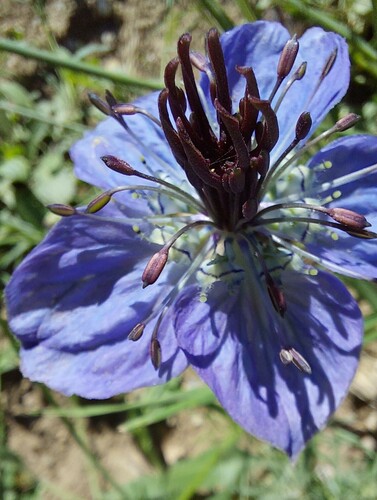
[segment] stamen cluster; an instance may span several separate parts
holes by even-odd
[[[279,136],[277,119],[269,100],[261,100],[256,79],[252,67],[236,67],[237,71],[245,78],[245,93],[239,104],[238,112],[233,114],[224,58],[217,30],[213,29],[207,34],[206,45],[208,60],[195,53],[190,52],[191,35],[187,34],[182,35],[178,42],[178,56],[167,65],[165,72],[165,88],[161,93],[159,99],[159,109],[161,124],[172,151],[178,163],[182,166],[189,181],[194,186],[203,202],[209,215],[219,228],[234,231],[239,221],[244,218],[249,219],[257,212],[258,191],[269,165],[269,155]],[[193,66],[205,73],[209,79],[209,91],[216,115],[218,130],[213,130],[202,104],[195,80]],[[285,51],[282,57],[284,68],[279,70],[279,78],[290,71],[299,45],[295,40],[293,48],[290,42],[289,54]],[[185,93],[175,83],[177,68],[181,67]],[[168,106],[174,121],[175,127],[171,123]],[[260,111],[264,119],[258,120]],[[187,117],[187,107],[191,114]]]

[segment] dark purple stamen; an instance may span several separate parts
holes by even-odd
[[[187,34],[181,36],[178,43],[178,58],[173,59],[167,66],[165,72],[165,88],[161,93],[159,99],[159,111],[161,124],[173,153],[178,162],[184,170],[190,183],[194,186],[202,200],[207,212],[219,228],[231,231],[235,231],[239,221],[245,217],[250,218],[255,214],[257,207],[258,190],[261,184],[260,179],[267,174],[269,163],[269,153],[278,141],[279,133],[276,115],[272,109],[270,101],[260,99],[258,87],[253,70],[247,67],[237,67],[237,71],[245,78],[245,93],[239,103],[239,111],[235,114],[232,107],[225,63],[218,32],[214,28],[208,32],[206,40],[208,63],[196,54],[190,53],[191,36]],[[197,67],[209,76],[211,97],[217,116],[217,136],[209,121],[198,92],[193,67]],[[294,41],[287,49],[280,70],[280,78],[287,72],[287,68],[294,60]],[[185,91],[178,88],[175,82],[178,64],[181,68]],[[186,110],[189,106],[192,114],[187,119]]]

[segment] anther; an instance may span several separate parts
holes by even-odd
[[[307,62],[305,61],[303,62],[302,62],[298,68],[294,73],[292,76],[292,80],[294,81],[298,81],[302,79],[305,76],[307,67]]]
[[[279,79],[283,80],[290,72],[296,59],[299,48],[299,43],[295,34],[286,44],[281,53],[278,64],[277,73]]]
[[[303,372],[310,375],[312,372],[311,368],[309,364],[301,354],[293,348],[283,349],[279,352],[279,356],[281,361],[285,366],[291,363],[298,369]]]
[[[104,192],[100,194],[90,202],[87,206],[85,210],[85,213],[89,214],[93,214],[97,212],[107,205],[110,201],[112,196],[110,192]]]
[[[334,127],[336,131],[341,132],[345,131],[352,127],[360,120],[360,116],[354,113],[351,113],[337,121]]]
[[[292,349],[291,347],[290,352],[292,355],[292,363],[301,371],[308,374],[311,374],[312,372],[311,368],[309,364],[301,354],[293,348]]]
[[[131,116],[137,114],[142,114],[148,118],[158,126],[161,127],[161,122],[153,115],[146,110],[129,103],[118,103],[112,106],[112,111],[119,115],[124,115]]]
[[[139,323],[135,325],[129,334],[128,337],[129,340],[135,341],[139,340],[142,336],[145,328],[145,324],[143,323]]]
[[[272,177],[276,175],[276,171],[282,162],[288,155],[297,145],[297,144],[307,136],[310,131],[312,125],[312,121],[311,116],[309,112],[303,112],[299,117],[296,123],[295,137],[290,144],[281,154],[274,164],[270,171],[269,171],[260,193],[260,198],[265,191],[267,185],[271,180]]]
[[[279,351],[279,355],[281,362],[285,365],[287,365],[291,363],[293,359],[293,357],[289,350],[285,349],[281,349],[280,353]]]
[[[110,107],[112,107],[117,104],[117,101],[113,94],[107,89],[105,91],[105,98]]]
[[[49,210],[53,213],[60,216],[65,217],[71,216],[77,214],[77,210],[73,207],[69,205],[63,204],[49,204],[51,205],[47,205],[47,209]]]
[[[106,115],[111,115],[111,107],[105,102],[96,94],[92,92],[88,92],[88,97],[91,103],[92,104],[100,111]]]
[[[331,53],[324,66],[322,70],[321,76],[321,80],[327,76],[330,72],[336,60],[337,56],[337,53],[338,51],[336,47]]]
[[[374,233],[374,232],[361,229],[359,230],[354,230],[343,227],[342,230],[343,230],[348,234],[351,236],[362,239],[377,239],[377,233]]]
[[[100,158],[105,164],[109,168],[114,171],[127,176],[135,176],[159,184],[168,188],[187,200],[189,200],[192,205],[196,205],[201,211],[201,206],[197,204],[197,202],[194,198],[190,197],[187,193],[175,185],[169,182],[159,178],[155,177],[149,175],[139,171],[130,166],[127,162],[116,157],[111,155],[107,155]],[[116,187],[111,193],[111,195],[118,191]]]
[[[159,342],[157,338],[153,338],[151,339],[150,348],[150,354],[151,360],[153,365],[156,370],[160,367],[161,363],[161,347]]]
[[[281,53],[278,64],[277,71],[277,78],[273,89],[269,97],[269,101],[271,102],[284,79],[290,72],[296,59],[299,48],[299,43],[295,34],[285,45]]]
[[[313,99],[325,78],[330,72],[333,67],[337,57],[337,48],[335,48],[331,53],[328,58],[324,66],[323,67],[321,74],[315,87],[309,100],[309,103]]]
[[[243,191],[245,184],[245,175],[244,171],[240,168],[236,167],[229,175],[228,181],[231,192],[236,193],[240,193]]]
[[[353,229],[363,229],[372,226],[366,219],[363,215],[347,209],[339,208],[331,208],[327,210],[327,214],[336,221]]]
[[[265,274],[266,280],[267,289],[273,306],[278,313],[283,317],[287,309],[287,306],[284,294],[274,281],[270,274]]]
[[[169,249],[164,246],[161,250],[155,253],[150,259],[146,266],[142,275],[143,289],[150,285],[156,282],[164,268],[166,264],[168,259]]]
[[[312,125],[312,121],[311,116],[309,112],[303,112],[299,117],[296,124],[296,137],[295,137],[297,141],[303,140],[308,134]]]
[[[130,176],[135,174],[135,171],[127,162],[116,157],[111,155],[106,155],[108,156],[102,156],[101,159],[105,164],[107,167],[116,172],[125,175]]]

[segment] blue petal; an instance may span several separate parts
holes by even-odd
[[[152,366],[149,356],[149,345],[153,321],[149,323],[142,339],[135,343],[126,339],[127,335],[137,323],[146,319],[162,297],[166,297],[171,289],[169,264],[155,286],[141,290],[141,275],[148,259],[158,247],[147,242],[137,236],[128,225],[107,220],[102,222],[79,215],[63,220],[55,226],[46,238],[22,263],[15,272],[6,289],[8,315],[11,328],[22,343],[22,367],[25,375],[66,394],[76,394],[92,398],[104,398],[142,386],[161,383],[181,372],[187,363],[174,338],[169,312],[165,318],[160,340],[165,361],[157,373]]]
[[[117,173],[107,168],[100,159],[104,155],[113,155],[126,161],[135,169],[154,176],[169,176],[177,185],[184,184],[186,190],[192,191],[188,184],[184,179],[183,172],[176,162],[161,129],[143,115],[137,115],[125,117],[126,122],[137,140],[124,130],[114,118],[108,118],[99,124],[94,130],[89,132],[71,148],[71,157],[75,164],[75,172],[78,178],[93,185],[106,189],[122,185],[149,184],[149,181],[138,180],[134,177],[128,177]],[[154,115],[158,117],[157,104],[158,93],[154,92],[135,101],[134,104],[145,109]]]
[[[307,186],[307,189],[316,190],[318,195],[322,197],[332,194],[335,188],[325,189],[322,186],[326,183],[335,181],[339,178],[346,175],[357,172],[367,167],[377,164],[377,137],[369,135],[354,135],[340,138],[334,141],[319,151],[308,163],[308,167],[316,171],[312,186]],[[352,203],[352,197],[356,194],[360,193],[367,188],[372,188],[377,185],[377,171],[371,174],[363,176],[338,188],[341,192],[341,197],[336,203],[332,203],[331,206],[337,206]],[[362,205],[358,208],[363,214],[367,214],[370,207]],[[317,168],[326,162],[330,162],[332,164],[331,168]]]
[[[293,457],[298,454],[308,440],[323,426],[344,397],[356,370],[361,343],[363,326],[359,309],[355,301],[338,279],[324,273],[311,277],[287,271],[281,275],[288,308],[284,320],[273,310],[264,286],[257,278],[253,284],[245,282],[238,292],[230,294],[224,283],[217,282],[209,293],[207,302],[201,303],[194,287],[185,291],[177,304],[175,325],[179,344],[198,373],[215,393],[220,402],[233,419],[249,432],[283,450]],[[312,367],[312,375],[303,374],[292,365],[284,366],[279,359],[279,352],[282,347],[282,337],[304,357]]]
[[[305,111],[311,112],[312,126],[310,136],[333,107],[338,104],[346,93],[349,85],[350,75],[350,63],[347,44],[343,38],[336,33],[326,32],[317,26],[306,31],[299,40],[300,46],[298,56],[294,65],[293,72],[303,61],[307,61],[307,68],[306,73],[302,80],[295,83],[288,93],[278,112],[278,116],[280,132],[283,137],[273,152],[275,157],[281,154],[294,138],[296,122],[300,114]],[[320,76],[329,57],[334,50],[338,51],[336,59],[331,70],[317,90],[316,89]]]
[[[336,181],[337,178],[353,173],[377,163],[377,137],[361,135],[344,137],[335,141],[316,154],[310,162],[309,167],[313,169],[317,168],[316,175],[312,186],[307,186],[307,190],[315,190],[319,198],[324,198],[337,190],[341,191],[341,196],[327,206],[331,207],[340,207],[353,210],[366,216],[367,220],[372,224],[371,230],[377,232],[377,172],[360,178],[347,184],[337,187],[322,189],[325,183]],[[306,250],[319,258],[322,264],[337,272],[358,278],[373,279],[377,278],[377,261],[376,240],[366,240],[353,237],[344,232],[338,231],[336,241],[332,238],[329,231],[319,231],[308,234],[305,240]],[[326,162],[331,162],[333,167],[318,170],[318,166]]]
[[[261,21],[256,22],[239,26],[225,33],[221,37],[221,42],[228,74],[229,84],[234,109],[237,110],[240,99],[244,96],[245,88],[245,78],[240,75],[236,70],[236,66],[251,66],[255,73],[257,79],[260,95],[262,99],[267,99],[273,88],[275,83],[277,66],[280,54],[285,44],[290,37],[289,33],[280,23]]]
[[[286,96],[277,114],[280,132],[280,138],[272,153],[275,159],[284,151],[294,138],[297,119],[302,112],[307,111],[311,113],[313,123],[312,130],[313,132],[332,107],[339,102],[344,95],[349,85],[350,66],[347,46],[344,40],[337,34],[325,32],[320,28],[311,28],[299,39],[300,45],[299,52],[291,73],[292,74],[304,60],[308,62],[306,74],[302,80],[295,83]],[[242,25],[222,35],[221,40],[228,72],[231,95],[235,112],[238,108],[238,102],[244,93],[245,81],[235,69],[236,65],[243,66],[252,66],[258,82],[261,98],[268,99],[276,81],[276,70],[281,52],[290,35],[286,29],[278,23],[259,21],[254,23]],[[336,60],[332,69],[318,90],[312,98],[323,68],[329,56],[335,48],[338,52]],[[209,102],[208,78],[203,76],[201,84]]]

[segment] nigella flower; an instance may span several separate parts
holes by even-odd
[[[358,117],[351,114],[338,121],[331,129],[312,139],[312,134],[326,114],[345,94],[349,80],[349,62],[346,44],[340,36],[313,27],[298,40],[277,23],[259,22],[238,27],[220,37],[215,29],[210,30],[206,38],[206,56],[190,51],[191,35],[185,34],[178,41],[178,55],[165,68],[165,90],[138,99],[134,104],[120,103],[108,92],[105,101],[91,94],[91,101],[109,117],[73,147],[72,154],[78,177],[105,190],[83,209],[57,204],[49,208],[64,217],[16,270],[6,290],[10,326],[21,342],[21,362],[24,375],[69,395],[76,394],[88,398],[105,398],[141,387],[163,383],[191,365],[214,392],[222,406],[242,428],[294,456],[325,423],[344,397],[357,367],[362,337],[362,320],[358,306],[343,284],[327,270],[358,278],[377,278],[375,235],[368,227],[377,219],[377,138],[365,135],[340,137],[305,161],[317,142],[353,125]],[[193,73],[202,74],[198,85]]]

